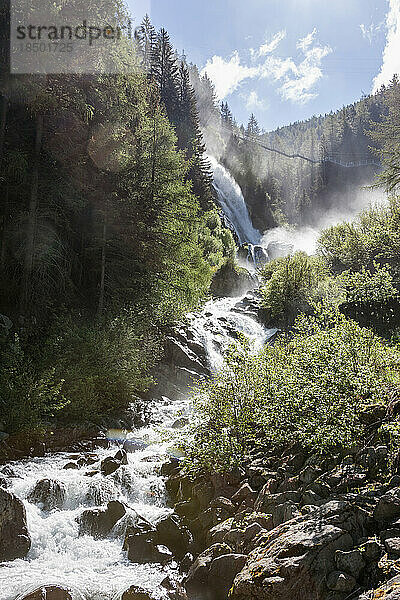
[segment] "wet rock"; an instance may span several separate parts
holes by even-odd
[[[132,586],[121,595],[121,600],[158,600],[158,596],[154,595],[153,592],[150,592],[140,587],[136,586]]]
[[[168,477],[177,469],[178,469],[180,464],[180,460],[179,459],[174,457],[170,457],[170,459],[162,465],[161,470],[161,474]]]
[[[174,429],[180,429],[184,427],[189,424],[189,419],[184,417],[183,417],[174,421],[174,422],[171,427]]]
[[[234,521],[233,517],[220,523],[215,526],[208,532],[207,537],[207,544],[211,545],[224,542],[225,537],[227,533],[231,531],[234,525]]]
[[[361,596],[359,600],[400,600],[400,576],[396,576],[384,584],[383,584],[370,595]]]
[[[327,585],[328,589],[338,592],[346,593],[350,593],[354,588],[356,584],[356,580],[350,575],[346,573],[338,572],[333,572],[328,575],[327,581]]]
[[[79,465],[75,462],[71,461],[67,463],[66,463],[63,468],[65,470],[75,470],[79,469]]]
[[[378,503],[374,511],[374,518],[378,521],[389,521],[394,519],[400,517],[400,487],[398,487],[388,491],[380,498]]]
[[[349,503],[332,501],[304,516],[298,517],[277,527],[270,532],[262,533],[256,538],[256,546],[249,556],[245,566],[235,579],[231,593],[232,600],[246,600],[251,597],[260,600],[287,600],[291,598],[302,598],[306,600],[326,600],[326,577],[337,569],[334,558],[337,550],[348,551],[352,549],[354,544],[353,538],[364,536],[369,519],[368,513]]]
[[[199,509],[199,501],[195,498],[190,498],[189,500],[177,503],[174,508],[175,512],[182,518],[194,519],[198,513]]]
[[[127,453],[131,453],[145,449],[147,445],[143,440],[137,439],[128,439],[124,441],[123,448]]]
[[[65,500],[65,488],[64,484],[58,481],[49,479],[44,479],[37,482],[34,488],[30,493],[27,498],[29,502],[36,504],[44,511],[49,511],[62,508]]]
[[[121,449],[115,454],[114,459],[114,460],[118,461],[121,465],[127,465],[128,463],[127,453],[126,450],[122,449]]]
[[[227,596],[236,575],[241,571],[245,564],[248,556],[241,554],[235,554],[231,553],[217,557],[211,563],[209,569],[207,584],[214,594],[215,599],[224,600]]]
[[[157,533],[156,538],[158,544],[166,546],[170,549],[176,558],[182,559],[187,552],[193,540],[189,531],[181,522],[178,516],[172,515],[163,519],[157,523],[156,528]]]
[[[379,543],[375,539],[371,539],[366,542],[359,547],[362,553],[363,558],[368,562],[374,562],[379,560],[382,554],[383,549]]]
[[[101,472],[106,476],[110,475],[116,471],[121,465],[121,462],[112,457],[106,457],[101,463]]]
[[[257,278],[249,273],[245,268],[238,267],[229,261],[219,269],[213,278],[210,289],[212,295],[216,297],[237,297],[258,286]]]
[[[46,587],[41,587],[25,596],[24,596],[22,600],[72,600],[73,596],[69,590],[61,587],[55,586],[44,586]]]
[[[191,553],[187,553],[180,562],[179,569],[181,573],[187,573],[193,563],[194,559],[193,555]]]
[[[15,496],[4,489],[0,488],[0,562],[13,560],[19,558],[23,558],[28,554],[31,544],[30,537],[27,530],[26,513],[23,503]]]
[[[140,564],[151,563],[158,563],[165,564],[172,559],[172,554],[165,546],[157,545],[155,540],[156,536],[156,532],[147,532],[133,535],[127,535],[124,545],[128,551],[128,558],[131,562]]]
[[[106,508],[85,510],[78,518],[79,528],[79,534],[82,535],[89,534],[96,538],[106,537],[111,531],[116,524],[126,513],[126,508],[120,501],[109,501]]]

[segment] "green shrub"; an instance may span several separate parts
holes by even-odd
[[[55,375],[64,381],[62,391],[69,404],[62,410],[61,416],[64,420],[102,422],[112,415],[117,415],[126,409],[133,400],[135,394],[145,391],[152,382],[148,372],[158,357],[158,348],[152,336],[138,326],[129,314],[120,317],[95,323],[69,318],[56,324],[55,332],[51,334],[42,351],[42,362],[53,366]]]
[[[250,448],[259,445],[277,448],[296,443],[313,452],[325,453],[351,445],[358,440],[363,428],[357,416],[364,406],[386,401],[385,390],[394,385],[392,373],[399,369],[400,353],[382,343],[370,330],[362,328],[334,310],[319,307],[315,316],[307,317],[303,315],[296,320],[296,334],[291,339],[282,337],[272,346],[268,346],[259,354],[254,355],[246,340],[228,351],[225,367],[201,392],[197,405],[198,421],[187,449],[188,461],[192,468],[223,471],[240,464]]]
[[[268,316],[268,321],[278,326],[290,327],[300,312],[308,313],[312,312],[312,303],[332,294],[333,280],[328,281],[331,285],[327,288],[326,284],[329,277],[328,268],[322,258],[310,257],[300,251],[294,255],[279,259],[266,264],[261,273],[264,284],[261,290],[262,296],[262,305]]]
[[[22,351],[18,338],[14,341],[1,344],[0,375],[0,420],[6,431],[11,434],[20,431],[32,431],[39,427],[65,405],[65,401],[61,392],[63,382],[57,377],[53,368],[46,369],[41,372],[36,369],[31,359]]]
[[[333,269],[340,270],[348,269],[357,270],[363,267],[372,267],[373,261],[386,262],[398,273],[398,268],[400,256],[400,197],[390,198],[387,205],[371,207],[360,214],[352,224],[344,223],[331,227],[323,231],[318,242],[319,251]]]

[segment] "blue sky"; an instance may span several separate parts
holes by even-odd
[[[157,28],[162,26],[167,29],[176,48],[180,51],[184,50],[188,59],[206,71],[215,84],[220,99],[228,102],[238,121],[246,123],[251,112],[255,113],[262,127],[267,130],[318,114],[337,109],[360,98],[363,93],[369,93],[379,85],[388,81],[395,72],[400,72],[400,0],[331,0],[326,3],[320,0],[190,0],[128,0],[131,7],[138,2],[149,6],[151,19]]]

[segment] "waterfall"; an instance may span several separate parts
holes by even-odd
[[[227,219],[236,233],[240,244],[249,243],[255,245],[259,244],[261,237],[260,232],[253,227],[247,207],[240,187],[228,171],[212,156],[207,156],[213,170],[214,186],[218,196],[219,203]]]

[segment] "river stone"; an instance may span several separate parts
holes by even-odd
[[[109,501],[106,508],[85,510],[77,519],[79,526],[79,535],[89,534],[96,538],[106,537],[111,531],[118,521],[125,515],[126,511],[125,507],[120,501]]]
[[[338,592],[346,593],[350,593],[354,588],[356,584],[356,581],[354,577],[346,573],[340,572],[333,572],[328,575],[327,581],[327,586],[330,590]]]
[[[348,551],[352,549],[354,544],[353,537],[363,537],[368,521],[368,513],[361,509],[347,502],[332,501],[304,516],[298,517],[277,527],[270,532],[262,533],[256,538],[254,547],[245,566],[235,579],[231,593],[230,600],[247,600],[252,597],[258,600],[285,600],[299,598],[303,600],[325,600],[327,593],[325,583],[329,574],[337,569],[334,560],[336,550]]]
[[[121,466],[121,462],[112,457],[106,457],[101,463],[101,471],[103,475],[107,476],[113,473]]]
[[[189,547],[193,540],[189,531],[181,522],[177,515],[170,515],[157,523],[156,528],[157,533],[156,538],[157,543],[161,545],[167,546],[178,559],[183,558],[188,551]]]
[[[394,555],[398,557],[400,556],[400,537],[395,537],[397,538],[391,538],[385,539],[384,544],[386,551],[390,554]]]
[[[132,586],[122,594],[121,600],[158,600],[158,597],[151,592],[145,590],[137,586]]]
[[[47,512],[56,509],[61,509],[63,506],[65,498],[65,487],[63,483],[55,480],[44,479],[37,482],[34,488],[30,493],[27,498],[29,502],[36,504],[43,510]]]
[[[131,562],[140,564],[151,563],[158,563],[165,564],[171,560],[172,556],[171,552],[166,547],[157,545],[155,539],[156,535],[155,532],[145,532],[127,536],[123,545],[128,549],[128,558]]]
[[[24,558],[29,551],[31,544],[30,537],[27,530],[26,513],[23,503],[15,496],[4,489],[0,488],[0,562],[13,560],[19,558]]]
[[[41,587],[25,596],[22,600],[72,600],[72,596],[69,590],[56,586],[48,586],[44,587]]]

